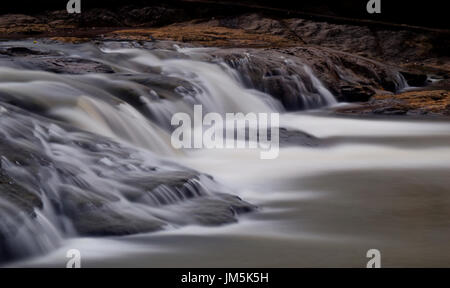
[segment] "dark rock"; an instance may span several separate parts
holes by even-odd
[[[0,55],[5,55],[4,59],[0,59],[0,64],[14,68],[23,68],[31,70],[39,70],[64,74],[105,73],[110,73],[114,72],[112,68],[105,64],[80,57],[72,57],[62,52],[57,50],[58,46],[55,46],[51,49],[44,45],[40,46],[41,45],[30,46],[34,44],[29,42],[30,47],[8,47],[6,42],[4,47],[0,47]]]
[[[392,115],[403,115],[407,114],[408,110],[403,107],[383,107],[373,110],[374,115],[375,114]]]
[[[136,7],[125,7],[120,10],[120,14],[123,15],[124,20],[125,24],[131,26],[135,25],[148,26],[160,26],[182,21],[189,18],[185,10],[177,8],[172,8],[166,7],[161,5],[161,6]]]
[[[228,197],[220,201],[213,198],[204,198],[199,201],[199,203],[202,203],[192,214],[193,221],[201,225],[214,226],[237,222],[236,214],[247,213],[257,208],[244,202],[240,199],[236,197]],[[193,208],[188,204],[180,208],[182,209],[190,210]]]
[[[328,88],[338,100],[351,102],[358,101],[368,101],[376,89],[385,90],[396,92],[403,84],[395,67],[356,55],[315,47],[296,47],[281,49],[221,49],[213,52],[212,55],[223,59],[231,66],[239,71],[246,85],[268,93],[281,101],[286,109],[295,110],[320,107],[325,105],[314,86],[311,77],[304,69],[305,65],[309,66],[317,77],[322,81],[324,87]]]
[[[450,116],[450,104],[448,104],[447,106],[446,104],[443,114],[447,116]]]
[[[158,96],[165,99],[174,100],[179,100],[183,96],[176,92],[182,87],[185,93],[190,93],[195,94],[194,89],[190,83],[184,80],[174,77],[167,76],[158,74],[144,74],[139,76],[134,75],[121,77],[125,79],[136,82],[145,86],[151,89],[156,92]]]
[[[420,74],[409,72],[402,71],[400,72],[406,80],[410,86],[418,87],[425,86],[427,83],[427,75],[423,74]]]
[[[137,153],[134,149],[125,147],[109,139],[70,128],[58,122],[58,129],[54,122],[27,112],[13,106],[1,103],[6,108],[0,115],[0,135],[3,140],[0,144],[0,153],[14,173],[14,180],[2,172],[0,180],[0,201],[6,201],[32,214],[35,209],[43,209],[43,192],[55,213],[69,220],[80,235],[101,236],[111,235],[116,236],[155,231],[162,229],[168,225],[183,225],[190,224],[219,225],[236,221],[237,214],[253,210],[253,206],[240,199],[224,193],[224,188],[205,175],[167,161],[155,160],[155,167],[143,166],[141,158],[134,159],[130,155]],[[46,142],[64,146],[71,151],[76,151],[77,155],[91,159],[86,171],[77,166],[47,154],[40,139],[36,135],[35,126],[39,128]],[[114,183],[114,191],[105,191],[103,187],[95,186],[96,181]],[[59,182],[55,185],[47,180],[56,176]],[[0,206],[0,213],[6,213],[6,208]],[[85,172],[95,174],[85,179]],[[116,161],[103,163],[106,158]]]
[[[348,102],[364,102],[369,100],[375,93],[375,91],[371,88],[367,86],[341,86],[340,93],[342,96],[343,101]]]
[[[117,236],[156,231],[161,229],[166,223],[156,218],[149,216],[141,217],[136,213],[121,211],[116,211],[115,206],[120,200],[119,198],[113,199],[109,199],[101,197],[93,193],[86,194],[74,189],[65,189],[61,191],[61,201],[63,212],[71,219],[75,228],[80,235],[101,236]]]
[[[32,254],[39,249],[29,249],[28,243],[29,239],[16,239],[19,231],[27,225],[26,221],[36,218],[35,209],[42,209],[43,204],[39,196],[20,185],[14,180],[2,169],[0,164],[0,264],[8,261]],[[36,235],[27,235],[24,237],[31,237]],[[15,239],[13,242],[11,239]]]
[[[3,54],[11,56],[16,56],[35,55],[45,55],[46,53],[44,52],[33,49],[32,49],[25,47],[12,47],[8,48],[0,50],[0,54]]]
[[[59,58],[51,57],[44,58],[35,58],[26,60],[26,64],[32,67],[32,69],[37,69],[50,72],[65,74],[74,74],[97,73],[113,73],[112,68],[104,64],[89,60],[85,59],[78,58],[64,57]]]
[[[4,14],[6,15],[1,15],[0,20],[0,27],[5,27],[17,25],[26,24],[35,24],[40,23],[40,20],[36,17],[31,16],[22,14]]]
[[[318,138],[314,137],[314,136],[304,132],[296,130],[291,130],[284,128],[280,128],[279,131],[279,135],[280,145],[281,147],[286,146],[299,146],[316,147],[320,145],[321,145],[321,140]]]
[[[0,199],[5,200],[30,216],[35,217],[34,209],[41,209],[43,206],[40,196],[28,190],[20,185],[10,177],[0,168]]]

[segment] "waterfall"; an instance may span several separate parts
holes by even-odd
[[[320,96],[321,96],[326,107],[327,106],[332,105],[338,103],[333,95],[323,84],[314,74],[309,66],[305,65],[303,66],[304,70],[311,80],[312,83],[315,88]],[[301,91],[302,93],[306,93],[306,91]]]
[[[0,75],[2,79],[0,83],[0,93],[4,94],[3,99],[29,109],[42,111],[46,116],[65,121],[75,127],[107,137],[112,137],[118,140],[126,141],[162,154],[168,154],[173,153],[169,145],[169,136],[140,114],[135,108],[104,91],[100,91],[96,86],[83,84],[84,78],[80,79],[71,76],[61,75],[55,75],[45,72],[32,72],[0,67]],[[16,76],[8,82],[8,78]]]
[[[178,112],[192,113],[193,106],[197,104],[201,104],[206,112],[215,112],[223,114],[241,112],[245,113],[252,112],[263,112],[280,111],[284,110],[281,104],[269,95],[254,89],[246,89],[239,79],[236,72],[223,62],[219,63],[210,63],[202,61],[182,58],[178,59],[169,58],[165,59],[161,58],[149,51],[134,49],[129,49],[111,50],[107,49],[103,52],[110,54],[124,54],[128,56],[131,63],[129,67],[135,67],[135,63],[149,68],[141,68],[141,70],[152,69],[156,69],[160,70],[162,75],[172,78],[181,79],[190,85],[188,90],[182,86],[176,87],[175,91],[180,97],[174,100],[161,97],[154,90],[148,95],[141,96],[141,101],[143,101],[148,110],[156,121],[163,126],[169,124],[171,115]]]
[[[42,213],[37,210],[34,219],[31,219],[12,204],[0,199],[0,263],[4,261],[49,252],[57,246],[61,241],[61,235]]]
[[[395,75],[394,84],[395,82],[395,92],[401,92],[409,89],[414,87],[410,87],[407,81],[401,72],[396,72]]]
[[[30,69],[28,64],[15,63],[9,67],[0,67],[0,140],[1,172],[11,179],[0,185],[10,191],[9,181],[17,183],[18,198],[23,198],[27,205],[0,194],[0,263],[12,259],[44,253],[56,247],[66,238],[78,236],[114,236],[173,229],[185,225],[216,225],[235,222],[238,214],[254,210],[254,206],[233,195],[233,190],[209,176],[178,164],[189,156],[171,147],[170,140],[170,119],[175,112],[193,113],[193,105],[202,104],[205,112],[229,113],[244,112],[281,112],[285,110],[280,101],[268,94],[246,86],[243,75],[220,59],[210,59],[207,50],[160,50],[95,48],[88,46],[79,49],[63,48],[59,53],[108,65],[116,73],[59,73]],[[303,66],[304,75],[293,78],[304,96],[326,104],[334,103],[334,98],[307,66]],[[307,77],[307,89],[302,77]],[[49,50],[58,48],[47,44]]]
[[[5,172],[14,182],[20,183],[22,188],[13,193],[15,198],[24,199],[31,214],[18,217],[8,211],[18,211],[10,206],[0,205],[0,250],[9,251],[10,255],[0,259],[0,263],[9,259],[33,255],[49,251],[59,244],[58,239],[80,235],[101,236],[126,235],[163,229],[170,229],[189,224],[198,224],[209,225],[235,222],[237,213],[252,210],[252,206],[227,193],[232,192],[206,175],[178,165],[168,158],[162,158],[148,149],[142,149],[131,144],[115,142],[99,135],[78,130],[55,121],[33,116],[17,108],[6,105],[0,117],[0,128],[2,163],[1,171]],[[5,190],[8,196],[13,188],[7,183],[0,187]],[[28,203],[26,199],[36,199],[37,204]],[[19,231],[11,230],[11,227],[18,227]],[[14,243],[24,247],[21,251]],[[5,201],[4,195],[3,191],[0,200]]]
[[[308,65],[282,57],[283,61],[273,62],[269,59],[262,58],[245,52],[243,55],[225,55],[226,61],[242,75],[242,80],[246,85],[275,96],[281,101],[286,110],[302,110],[313,109],[333,105],[337,103],[336,99],[317,77]]]

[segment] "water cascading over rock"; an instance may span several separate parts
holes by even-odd
[[[209,49],[181,49],[175,46],[147,49],[138,49],[125,43],[103,43],[98,47],[90,45],[41,44],[38,49],[30,42],[21,42],[21,48],[25,53],[8,53],[0,58],[0,147],[2,180],[0,194],[0,262],[46,252],[57,247],[62,239],[79,236],[118,236],[174,228],[185,225],[218,225],[237,221],[237,214],[250,211],[256,207],[232,195],[233,191],[217,182],[209,176],[176,164],[177,159],[188,156],[170,146],[170,117],[177,112],[192,113],[194,104],[201,104],[205,112],[283,112],[286,106],[294,105],[275,95],[268,95],[264,89],[247,86],[247,71],[235,70],[226,63],[226,59],[214,56]],[[292,76],[289,91],[296,100],[296,107],[313,108],[335,103],[333,96],[316,77],[308,66],[285,62],[302,72]],[[276,78],[276,72],[264,76]]]

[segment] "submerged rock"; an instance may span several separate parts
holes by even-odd
[[[296,146],[317,147],[321,145],[322,145],[322,141],[318,138],[314,136],[304,132],[297,130],[292,130],[284,128],[280,128],[279,133],[279,137],[280,145],[281,147],[288,146]]]
[[[32,192],[26,189],[20,185],[10,177],[3,170],[0,164],[0,198],[10,203],[31,217],[35,217],[35,209],[42,209],[43,204],[39,196]]]
[[[0,167],[0,264],[20,258],[38,254],[45,252],[54,245],[55,235],[51,234],[43,236],[45,232],[42,223],[33,223],[38,221],[36,212],[44,207],[41,197],[18,183],[14,180]]]
[[[236,197],[230,195],[228,190],[208,176],[157,157],[153,154],[107,138],[81,131],[60,123],[44,118],[7,104],[1,104],[5,111],[0,114],[0,153],[3,164],[0,176],[0,254],[3,258],[0,262],[42,252],[38,247],[40,244],[31,238],[30,233],[38,234],[45,238],[55,238],[51,231],[55,231],[63,237],[67,235],[102,236],[117,236],[149,232],[167,228],[191,224],[210,225],[218,225],[236,222],[238,214],[254,210],[254,206]],[[21,254],[12,245],[12,239],[18,243],[31,243],[28,250]],[[15,221],[12,207],[16,207],[16,213],[20,216]]]

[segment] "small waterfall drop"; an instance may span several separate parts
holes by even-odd
[[[312,109],[334,105],[337,101],[333,95],[316,76],[308,65],[282,57],[283,61],[278,61],[271,63],[271,59],[265,59],[245,52],[244,56],[231,55],[233,57],[222,56],[227,57],[226,61],[242,75],[242,79],[246,86],[257,89],[273,96],[280,100],[286,110],[303,110]]]

